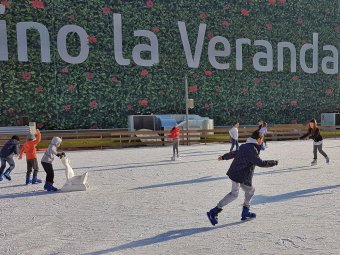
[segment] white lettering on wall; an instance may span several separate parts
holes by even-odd
[[[318,33],[313,33],[313,43],[311,44],[305,44],[301,47],[300,54],[300,65],[303,71],[310,74],[315,73],[317,73],[318,69]],[[306,54],[307,50],[312,50],[312,57],[313,61],[312,63],[312,67],[308,67],[306,63]]]
[[[258,52],[254,55],[253,60],[253,65],[255,69],[256,70],[262,72],[269,72],[273,70],[273,51],[272,46],[268,41],[264,40],[256,40],[254,43],[255,46],[262,46],[266,48],[266,52]],[[261,59],[265,59],[266,61],[266,65],[261,65],[260,61]]]
[[[41,61],[43,62],[47,62],[47,63],[51,62],[50,51],[50,41],[48,29],[43,25],[39,23],[35,22],[20,22],[16,24],[17,34],[17,44],[18,60],[21,62],[26,62],[28,61],[27,36],[27,30],[32,29],[34,29],[38,31],[40,36],[41,52]]]
[[[150,45],[144,44],[138,44],[138,45],[134,47],[132,54],[133,59],[136,64],[142,66],[153,66],[153,65],[158,63],[159,61],[158,41],[157,37],[153,32],[146,30],[138,30],[134,32],[134,36],[143,37],[148,37],[150,41]],[[145,52],[143,51],[147,51],[151,52],[151,58],[150,60],[146,60],[141,58],[141,52]]]
[[[122,66],[128,65],[130,64],[130,60],[123,57],[123,53],[122,36],[122,21],[121,14],[115,14],[117,13],[113,14],[113,18],[114,36],[114,53],[116,62],[120,65],[124,65]]]
[[[78,64],[83,63],[87,59],[89,54],[88,35],[86,31],[82,28],[78,26],[74,25],[65,25],[59,30],[57,38],[57,42],[58,52],[60,56],[65,62],[73,64]],[[73,56],[69,55],[67,48],[67,35],[70,33],[75,33],[79,36],[80,42],[80,51],[78,56]]]
[[[242,70],[243,68],[243,52],[242,45],[244,44],[251,45],[251,40],[247,38],[241,38],[236,40],[236,70]]]
[[[290,53],[290,58],[291,62],[290,67],[291,65],[291,72],[296,72],[296,49],[294,45],[292,43],[288,42],[279,42],[278,45],[278,71],[283,71],[284,63],[284,56],[283,52],[284,48],[285,48],[289,49]]]
[[[330,56],[324,57],[322,60],[322,71],[326,74],[336,74],[339,72],[338,63],[338,52],[337,48],[331,45],[326,45],[322,47],[324,51],[331,51],[331,52],[333,56],[332,57]],[[328,68],[328,63],[331,63],[333,66],[333,68]]]
[[[178,21],[178,25],[181,37],[182,43],[186,57],[187,63],[188,63],[188,67],[193,68],[198,68],[200,63],[200,60],[202,52],[205,34],[206,28],[206,24],[200,24],[198,33],[197,38],[194,56],[194,58],[191,52],[191,48],[186,27],[185,22]]]
[[[216,57],[226,57],[230,56],[231,52],[231,47],[229,42],[226,38],[219,36],[214,36],[210,41],[208,47],[208,57],[210,62],[213,67],[220,70],[224,70],[229,69],[229,63],[219,63],[216,59]],[[216,44],[217,44],[219,43],[223,44],[223,50],[217,50],[216,48]]]
[[[0,61],[8,61],[8,49],[7,34],[7,30],[6,21],[2,20],[0,20]]]

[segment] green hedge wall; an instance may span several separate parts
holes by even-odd
[[[127,115],[139,113],[185,113],[184,76],[188,75],[190,98],[195,99],[195,108],[189,112],[214,118],[216,125],[229,125],[236,119],[242,124],[254,124],[259,118],[271,123],[301,123],[313,117],[320,118],[320,113],[338,111],[340,104],[339,75],[326,75],[320,71],[316,74],[305,74],[297,63],[297,73],[290,73],[289,61],[285,60],[284,72],[277,72],[276,44],[284,40],[293,43],[298,51],[304,43],[312,43],[313,32],[319,34],[319,64],[324,54],[321,46],[331,44],[339,49],[340,22],[338,1],[332,0],[231,0],[227,1],[213,0],[183,0],[179,1],[153,0],[90,0],[68,1],[62,0],[34,1],[0,1],[6,8],[6,12],[0,16],[0,20],[6,20],[9,52],[9,61],[0,61],[0,125],[17,125],[22,116],[28,116],[30,120],[39,123],[39,127],[50,129],[99,128],[127,127]],[[142,67],[132,63],[128,66],[120,66],[115,62],[113,40],[113,12],[122,14],[124,56],[131,59],[133,47],[139,43],[149,43],[145,40],[133,36],[133,31],[141,29],[153,31],[158,37],[160,63],[151,67]],[[66,24],[75,24],[85,29],[89,35],[90,55],[84,63],[73,65],[66,63],[59,57],[56,44],[58,30]],[[50,32],[52,63],[41,63],[39,35],[34,29],[28,32],[29,62],[18,62],[17,52],[16,23],[25,21],[34,21],[45,25]],[[235,39],[248,38],[252,40],[268,40],[274,47],[274,70],[270,72],[257,72],[252,65],[252,57],[259,50],[255,46],[243,48],[243,71],[235,71]],[[208,25],[199,69],[188,68],[177,23],[179,21],[185,21],[191,42],[194,46],[200,22]],[[208,61],[208,39],[218,35],[226,37],[231,44],[232,54],[226,59],[230,64],[230,70],[215,70]],[[79,54],[79,38],[71,33],[68,38],[68,52],[75,55]]]

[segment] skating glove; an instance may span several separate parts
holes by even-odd
[[[56,156],[60,158],[65,157],[66,156],[64,152],[60,152],[62,153],[57,153]]]

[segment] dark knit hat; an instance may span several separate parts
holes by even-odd
[[[258,139],[263,137],[263,135],[258,131],[260,130],[257,130],[253,132],[251,136],[251,138],[256,139],[254,140],[258,140]]]

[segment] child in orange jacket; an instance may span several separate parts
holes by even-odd
[[[27,168],[26,179],[26,184],[27,186],[30,182],[33,184],[41,183],[42,181],[41,180],[37,178],[38,170],[39,170],[36,151],[36,146],[41,140],[41,134],[39,130],[37,128],[36,137],[32,134],[28,134],[27,140],[22,147],[20,151],[19,159],[23,159],[22,158],[23,153],[26,153]],[[30,178],[32,170],[32,167],[34,171],[32,181]]]
[[[168,136],[170,138],[173,140],[173,155],[171,159],[172,160],[173,160],[174,162],[176,153],[177,153],[177,157],[179,160],[179,154],[178,150],[179,144],[180,130],[178,126],[178,124],[176,124],[171,130]]]

